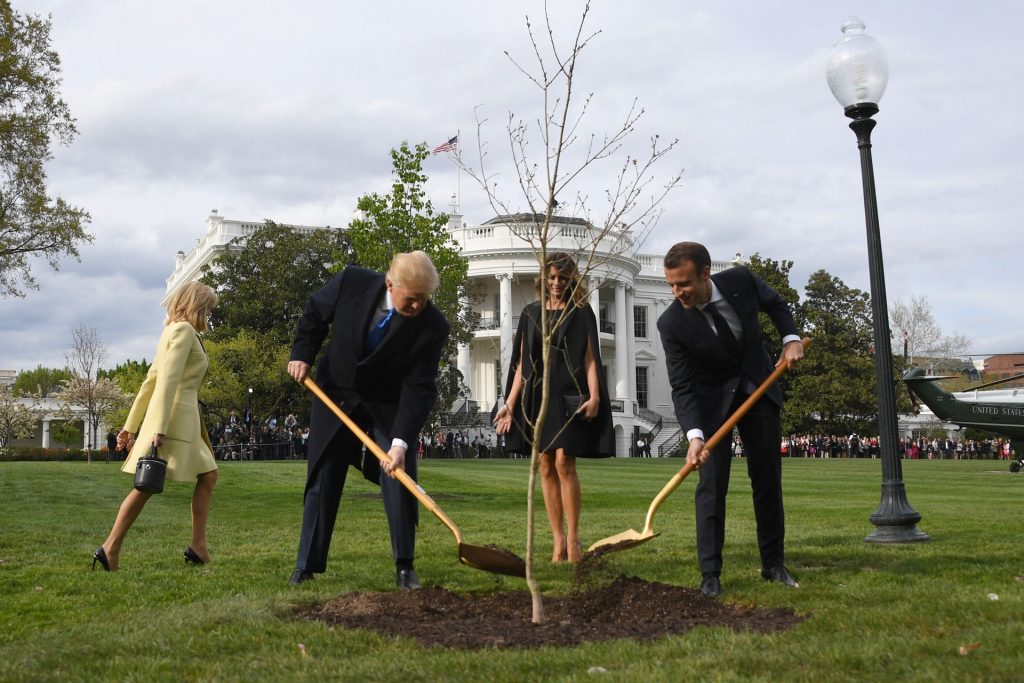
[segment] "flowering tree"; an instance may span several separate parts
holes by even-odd
[[[35,435],[41,414],[38,405],[38,396],[15,398],[11,386],[4,384],[0,384],[0,447],[4,447],[13,439],[31,438]],[[28,406],[24,402],[23,398],[31,398],[31,402]]]
[[[91,463],[91,450],[98,447],[98,432],[100,424],[108,413],[126,408],[131,404],[131,397],[124,393],[115,382],[107,378],[101,378],[90,381],[86,378],[77,374],[64,381],[62,390],[58,393],[58,400],[61,406],[60,415],[67,423],[73,420],[72,411],[77,407],[86,409],[84,424],[86,430],[88,457]]]
[[[104,414],[125,407],[131,400],[114,381],[99,375],[101,366],[106,356],[106,349],[97,331],[84,325],[79,325],[72,330],[72,346],[65,356],[72,377],[62,382],[62,388],[58,394],[62,417],[70,421],[73,408],[78,407],[86,411],[85,426],[87,436],[87,457],[91,463],[91,450],[98,445],[98,430]]]

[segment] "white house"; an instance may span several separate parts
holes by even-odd
[[[264,226],[264,222],[230,220],[223,218],[217,209],[213,209],[205,222],[206,233],[196,241],[196,245],[187,253],[180,250],[175,254],[174,268],[166,283],[165,295],[161,303],[165,307],[173,290],[180,284],[197,280],[202,276],[202,266],[211,263],[228,248],[228,244],[237,237],[246,238]],[[280,225],[302,233],[308,233],[318,229],[323,229],[322,226],[309,226],[281,224]]]
[[[551,228],[548,250],[572,253],[587,278],[591,304],[598,318],[603,369],[612,401],[618,455],[629,455],[638,434],[655,434],[651,447],[656,456],[663,445],[678,443],[680,436],[671,402],[671,394],[655,321],[671,302],[671,293],[663,279],[662,254],[638,252],[631,232],[625,229],[598,237],[598,231],[584,219],[557,217]],[[535,279],[539,273],[535,251],[536,225],[532,214],[501,215],[479,225],[466,225],[461,214],[451,213],[448,228],[469,264],[468,274],[477,295],[474,307],[481,317],[471,343],[460,348],[455,361],[470,389],[472,403],[487,412],[502,394],[511,346],[521,309],[535,298]],[[214,209],[205,221],[206,231],[188,253],[177,252],[163,303],[178,285],[199,278],[203,266],[214,261],[234,237],[246,237],[262,226],[261,222],[226,219]],[[936,427],[955,434],[957,426],[940,422],[925,408],[920,415],[899,415],[899,432],[906,438]],[[738,253],[731,261],[712,261],[713,273],[745,261]],[[292,230],[311,231],[324,227],[292,225]]]
[[[612,401],[618,455],[628,455],[639,434],[656,434],[651,447],[656,455],[661,444],[679,440],[656,322],[657,318],[671,302],[671,293],[663,279],[662,254],[638,253],[631,231],[621,230],[602,235],[585,219],[557,218],[551,227],[548,250],[570,252],[587,278],[591,304],[599,321],[602,362]],[[536,226],[533,214],[498,216],[480,225],[465,225],[462,215],[452,214],[448,228],[467,259],[480,320],[471,343],[460,348],[455,361],[469,387],[473,403],[488,411],[502,393],[518,316],[524,305],[535,299],[535,279],[539,272],[535,250]],[[189,253],[177,252],[173,272],[167,280],[166,301],[175,286],[199,278],[202,266],[213,261],[233,237],[250,235],[261,226],[259,222],[225,219],[214,210],[206,221],[206,232]],[[729,267],[740,260],[739,254],[732,262],[714,261],[712,267],[714,273]],[[315,230],[316,226],[291,226],[300,230]]]

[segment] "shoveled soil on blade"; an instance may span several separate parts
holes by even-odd
[[[531,600],[528,591],[512,591],[483,594],[457,594],[438,587],[382,593],[349,593],[315,607],[300,611],[298,617],[416,639],[422,645],[461,649],[563,646],[621,638],[650,641],[668,634],[680,634],[698,626],[722,626],[738,630],[772,633],[790,628],[807,618],[787,609],[768,609],[735,605],[707,597],[696,590],[621,575],[609,584],[543,600],[546,620],[544,624],[531,624]]]

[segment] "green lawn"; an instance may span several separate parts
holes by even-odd
[[[293,619],[293,608],[347,592],[392,590],[394,580],[385,519],[375,490],[353,471],[343,500],[328,573],[298,588],[288,586],[300,527],[304,463],[224,463],[211,513],[210,543],[215,562],[208,568],[186,568],[180,554],[188,539],[188,487],[174,484],[152,500],[126,541],[119,573],[89,572],[92,551],[104,538],[131,481],[113,463],[0,463],[0,681],[194,681],[532,681],[537,680],[692,681],[1024,681],[1024,474],[1010,474],[1005,463],[992,461],[904,461],[908,500],[923,516],[920,528],[931,536],[931,543],[882,546],[864,543],[880,495],[881,463],[861,460],[785,461],[788,565],[802,583],[795,592],[760,580],[749,491],[742,462],[735,463],[723,580],[724,600],[767,607],[786,606],[811,617],[792,630],[770,636],[704,628],[645,644],[617,641],[564,649],[465,652],[422,648],[416,642]],[[473,544],[495,544],[522,551],[527,461],[424,461],[420,480]],[[587,543],[643,524],[647,505],[682,462],[651,460],[580,461],[584,498],[582,532]],[[663,535],[645,545],[610,556],[611,572],[692,587],[699,581],[693,547],[693,481],[686,481],[658,512],[654,526]],[[461,592],[526,589],[522,580],[488,574],[459,565],[453,535],[423,510],[416,566],[422,582]],[[538,570],[545,593],[562,593],[571,587],[572,568],[544,563]],[[541,517],[539,557],[550,555],[550,539]],[[964,657],[957,650],[974,642],[982,645]]]

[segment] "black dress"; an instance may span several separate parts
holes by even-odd
[[[552,338],[550,394],[540,446],[541,452],[551,452],[561,447],[567,455],[578,457],[613,457],[615,453],[609,396],[601,371],[600,347],[595,316],[590,307],[569,305],[564,309],[547,311],[547,324],[556,331]],[[513,425],[506,439],[507,447],[525,452],[531,449],[534,423],[541,403],[543,367],[540,302],[534,302],[524,307],[514,341],[505,394],[509,394],[517,367],[522,363],[522,388],[513,416]],[[585,361],[588,342],[592,348],[599,369],[600,405],[598,415],[591,421],[574,414],[581,402],[590,396]]]

